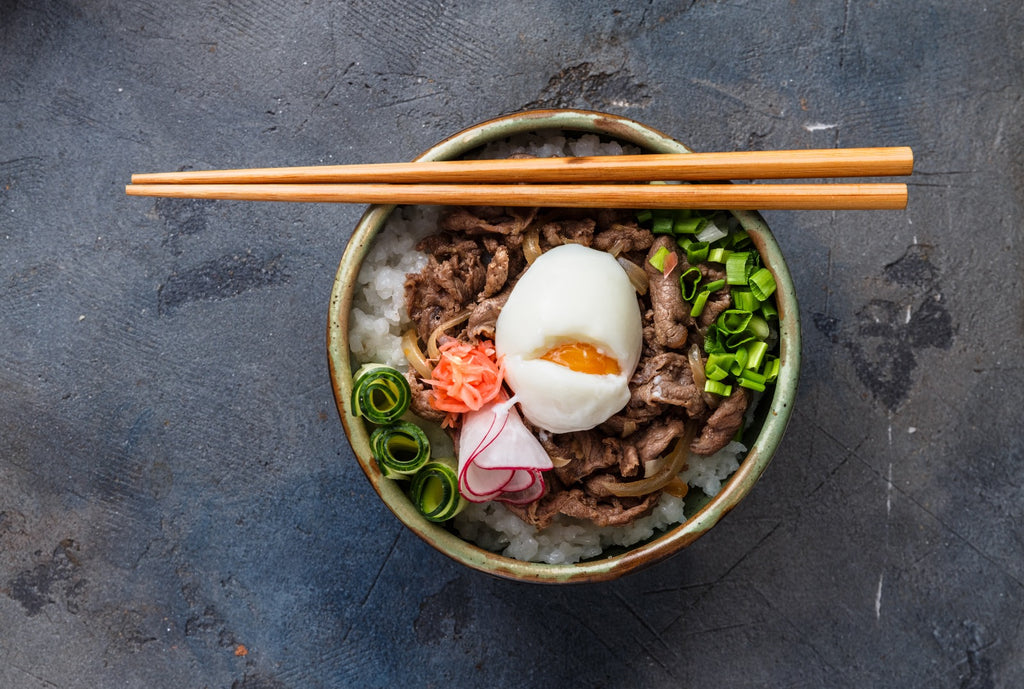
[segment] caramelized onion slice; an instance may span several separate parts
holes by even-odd
[[[428,339],[427,344],[427,354],[431,360],[436,360],[440,354],[437,342],[440,336],[450,328],[460,324],[468,319],[473,311],[466,309],[457,314],[450,319],[440,324],[433,330]]]
[[[621,257],[617,257],[616,259],[626,273],[631,283],[638,294],[644,295],[648,292],[649,286],[649,278],[644,268],[625,258]]]
[[[531,228],[525,232],[523,239],[522,248],[526,260],[529,266],[542,254],[539,238],[539,230],[535,228]]]
[[[671,482],[683,469],[688,461],[690,445],[696,434],[698,424],[691,422],[686,428],[682,436],[675,447],[662,463],[660,469],[655,475],[636,481],[621,483],[610,483],[606,487],[610,494],[620,497],[637,497],[647,495],[663,488]]]
[[[432,368],[419,345],[416,331],[410,328],[403,336],[401,342],[402,351],[409,363],[421,378],[427,379],[431,378]]]

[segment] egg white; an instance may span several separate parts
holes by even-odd
[[[610,254],[569,243],[552,249],[536,260],[516,284],[497,321],[495,343],[498,354],[504,357],[506,380],[518,399],[523,415],[532,423],[553,433],[563,433],[593,428],[620,410],[629,400],[628,382],[639,360],[642,343],[641,316],[634,289],[624,271]],[[620,374],[600,375],[578,372],[539,357],[558,345],[575,342],[588,343],[618,362]]]

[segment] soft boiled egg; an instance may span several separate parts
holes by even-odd
[[[498,354],[504,357],[506,381],[515,394],[524,416],[533,424],[553,433],[564,433],[594,428],[623,408],[630,398],[628,383],[639,360],[643,340],[641,314],[634,289],[621,265],[609,254],[573,243],[553,248],[536,259],[514,287],[496,322],[495,345]]]

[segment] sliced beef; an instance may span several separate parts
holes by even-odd
[[[731,299],[729,286],[725,285],[724,287],[711,293],[701,313],[697,318],[697,325],[702,329],[706,329],[708,325],[714,322],[722,312],[729,308]],[[724,270],[703,263],[700,267],[704,284],[727,278]]]
[[[562,459],[566,462],[554,469],[562,484],[570,486],[595,472],[615,466],[619,463],[623,451],[616,438],[609,438],[595,430],[543,436],[541,442],[548,454],[555,460]]]
[[[405,376],[409,383],[412,393],[410,405],[410,409],[413,413],[422,418],[439,424],[444,420],[446,413],[435,409],[430,405],[430,401],[433,395],[431,389],[423,384],[414,370],[410,368],[406,373]]]
[[[500,245],[495,248],[486,267],[485,280],[485,284],[479,298],[488,298],[499,292],[504,286],[508,279],[510,262],[508,250],[505,246]]]
[[[543,223],[540,227],[540,232],[547,244],[551,247],[572,243],[589,247],[591,245],[596,224],[593,218],[587,217],[583,218],[569,218]]]
[[[700,455],[711,455],[726,446],[742,426],[749,399],[746,390],[737,385],[730,396],[723,400],[707,420],[699,435],[691,444],[691,452]]]
[[[465,333],[467,337],[477,340],[493,340],[495,336],[496,321],[511,292],[511,285],[506,290],[490,298],[484,300],[475,305],[468,319]]]
[[[440,223],[442,229],[452,232],[461,232],[469,235],[498,234],[504,235],[513,234],[518,234],[524,231],[536,215],[537,209],[533,208],[468,207],[458,207],[443,216]]]
[[[648,252],[648,259],[643,262],[649,278],[649,291],[653,313],[655,340],[661,346],[671,348],[681,348],[685,345],[688,333],[687,326],[690,321],[690,306],[683,299],[679,281],[683,271],[684,259],[679,258],[678,248],[670,237],[662,235],[655,239]],[[657,270],[648,260],[663,247],[676,256],[677,264],[667,273]]]
[[[568,516],[587,520],[599,526],[611,526],[627,524],[646,514],[654,507],[660,496],[660,492],[655,492],[639,498],[621,498],[615,497],[599,498],[579,489],[573,489],[559,507],[560,511]]]
[[[445,240],[446,235],[432,235],[419,242],[417,249],[428,253],[428,264],[420,273],[408,274],[405,284],[405,297],[407,310],[421,340],[425,342],[436,327],[457,314],[476,301],[477,296],[486,283],[487,270],[484,264],[482,247],[474,241],[463,239]]]
[[[647,251],[654,242],[654,236],[649,230],[639,227],[636,222],[626,224],[622,223],[613,223],[608,228],[595,235],[592,245],[595,249],[607,251],[617,248],[617,254],[638,251]]]
[[[665,404],[684,408],[690,418],[700,418],[707,414],[707,410],[702,389],[696,385],[687,356],[676,352],[662,352],[645,361],[642,367],[634,377],[635,386],[631,388],[632,396],[643,401],[644,405]]]

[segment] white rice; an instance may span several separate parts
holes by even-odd
[[[404,303],[405,274],[422,270],[427,258],[413,249],[417,241],[436,230],[440,208],[423,206],[405,206],[391,214],[359,271],[349,326],[350,346],[355,364],[382,362],[404,371],[407,366],[399,340],[410,324]],[[523,522],[501,503],[470,503],[452,522],[460,536],[482,547],[516,559],[553,564],[572,563],[599,556],[607,547],[632,545],[686,519],[683,500],[664,493],[650,514],[624,526],[598,527],[589,522],[558,515],[553,524],[542,530]],[[542,157],[638,154],[639,148],[601,141],[596,135],[584,135],[577,138],[531,134],[488,145],[478,157],[485,158],[505,157],[519,152]],[[712,497],[720,491],[722,482],[736,470],[747,448],[735,441],[710,457],[691,456],[689,466],[679,475],[686,483]],[[436,426],[429,428],[435,456],[452,451],[446,435]]]

